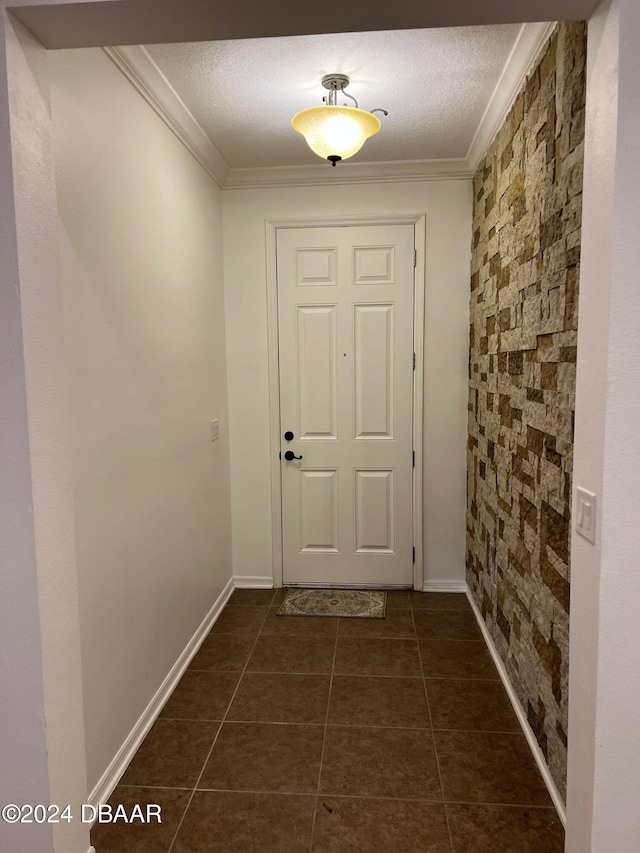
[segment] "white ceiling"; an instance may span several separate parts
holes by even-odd
[[[465,157],[520,33],[520,24],[488,26],[300,36],[146,46],[150,55],[231,168],[314,165],[319,161],[289,124],[293,115],[300,109],[320,103],[325,91],[319,82],[324,74],[335,72],[347,74],[352,80],[348,90],[365,110],[382,107],[390,111],[387,118],[381,117],[383,128],[354,159],[369,162],[426,160]]]

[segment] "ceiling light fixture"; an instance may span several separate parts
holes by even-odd
[[[338,74],[330,74],[322,77],[322,84],[330,93],[322,99],[325,105],[303,109],[292,118],[292,127],[304,136],[308,145],[318,156],[331,162],[333,167],[340,161],[349,158],[359,151],[366,140],[377,133],[382,125],[374,113],[380,112],[388,116],[388,111],[378,108],[370,112],[359,108],[356,99],[345,91],[350,82],[346,75]],[[356,106],[337,105],[337,94],[341,90]]]

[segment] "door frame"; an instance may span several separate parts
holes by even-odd
[[[422,591],[424,583],[423,548],[423,409],[424,387],[424,321],[426,274],[426,213],[368,216],[343,216],[286,220],[266,220],[265,227],[268,345],[271,474],[272,561],[274,587],[283,587],[283,548],[281,462],[279,456],[281,445],[277,262],[277,233],[280,229],[382,225],[413,225],[416,255],[414,273],[413,318],[414,348],[416,360],[413,383],[412,408],[412,437],[415,454],[415,465],[412,470],[412,523],[415,558],[413,568],[413,588]]]

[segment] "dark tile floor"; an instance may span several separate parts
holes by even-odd
[[[465,597],[457,594],[391,592],[385,620],[276,617],[283,591],[237,589],[134,758],[110,800],[111,804],[153,803],[162,806],[162,825],[95,825],[91,839],[98,853],[361,853],[562,853],[564,833]]]

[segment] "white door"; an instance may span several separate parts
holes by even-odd
[[[277,231],[277,256],[282,473],[283,575],[284,584],[379,585],[411,585],[413,580],[412,507],[412,461],[414,225],[376,225],[288,229]]]

